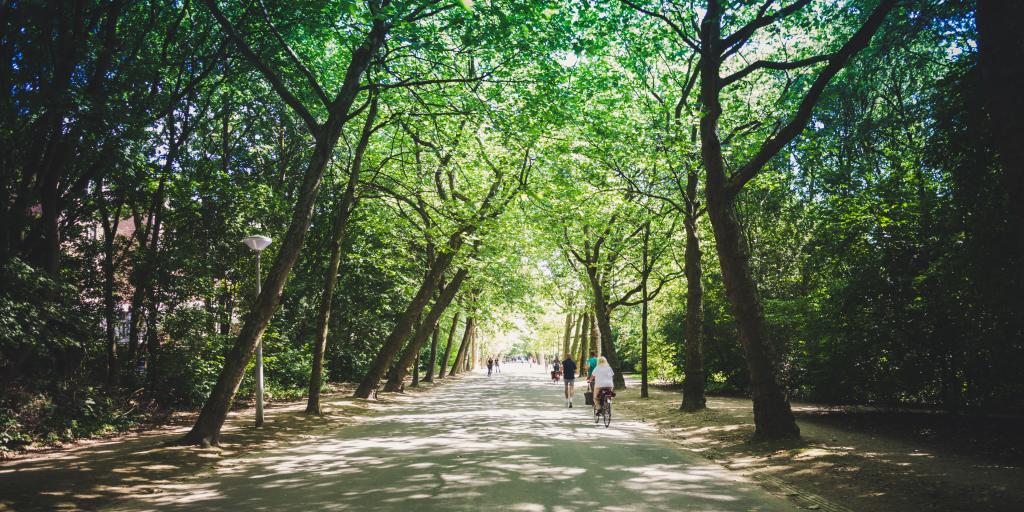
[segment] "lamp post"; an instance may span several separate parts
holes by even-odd
[[[256,366],[255,370],[256,374],[256,414],[255,427],[261,427],[264,420],[264,389],[263,368],[262,345],[262,337],[256,347]],[[242,240],[244,244],[252,250],[256,252],[256,294],[258,299],[261,291],[260,252],[271,244],[272,240],[268,237],[260,235],[251,235]]]

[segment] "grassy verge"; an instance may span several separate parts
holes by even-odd
[[[709,397],[707,410],[695,413],[679,412],[681,393],[670,388],[652,387],[650,399],[639,398],[639,383],[632,382],[629,390],[618,393],[617,405],[634,418],[653,424],[670,440],[711,460],[752,477],[775,481],[857,511],[927,510],[1024,511],[1024,467],[1020,419],[966,418],[948,415],[834,410],[810,404],[793,403],[802,434],[802,440],[771,443],[749,443],[753,428],[752,405],[746,398]]]

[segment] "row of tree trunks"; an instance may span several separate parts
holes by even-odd
[[[468,269],[460,268],[453,277],[451,281],[440,294],[424,320],[415,333],[399,359],[392,368],[388,377],[384,390],[391,392],[398,392],[408,372],[409,365],[418,366],[416,357],[431,332],[437,332],[437,324],[444,312],[451,303],[468,275]]]
[[[571,358],[578,363],[580,362],[577,358],[580,352],[580,336],[582,325],[582,315],[577,315],[573,322],[574,324],[574,329],[572,335],[572,341],[571,346],[567,354]]]
[[[467,354],[469,350],[475,326],[475,319],[470,315],[467,319],[463,336],[449,375],[455,375],[464,371],[466,366]]]
[[[468,228],[458,230],[449,237],[446,250],[441,252],[429,267],[420,287],[392,329],[353,395],[357,398],[368,398],[377,387],[413,330],[413,323],[421,314],[440,285],[444,273],[462,245],[464,231],[472,231]]]
[[[344,239],[348,223],[356,204],[356,191],[362,164],[362,160],[371,137],[378,111],[378,96],[373,96],[350,167],[346,187],[338,206],[330,246],[331,256],[317,314],[317,332],[312,344],[312,367],[309,384],[307,405],[305,413],[321,415],[320,396],[323,374],[323,361],[328,337],[329,325],[334,294],[338,279],[338,274],[343,255]]]
[[[447,338],[446,346],[439,364],[440,364],[438,378],[443,379],[446,375],[446,369],[451,356],[451,353],[453,348],[454,336],[457,330],[460,319],[460,312],[456,311],[453,316]]]

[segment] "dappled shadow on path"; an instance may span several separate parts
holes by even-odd
[[[267,409],[267,421],[263,429],[252,428],[252,410],[233,411],[223,431],[222,438],[225,442],[220,449],[201,449],[190,447],[168,446],[169,442],[182,436],[191,424],[191,415],[181,416],[168,427],[108,440],[87,442],[75,448],[43,452],[0,463],[0,511],[96,509],[120,497],[159,493],[161,485],[168,484],[184,475],[192,475],[211,468],[243,451],[269,449],[281,445],[283,440],[298,441],[329,428],[336,428],[356,413],[364,412],[366,405],[350,399],[344,394],[324,398],[329,407],[324,417],[303,415],[304,403],[276,405]]]
[[[354,419],[354,424],[307,436],[301,442],[245,455],[161,485],[159,491],[116,506],[120,510],[399,510],[466,509],[488,507],[504,510],[571,510],[587,508],[626,510],[781,510],[783,503],[715,465],[686,456],[654,438],[644,425],[618,421],[610,428],[595,426],[586,408],[565,409],[558,397],[561,386],[547,384],[539,374],[507,372],[493,378],[474,374],[443,391],[400,398],[401,404]]]

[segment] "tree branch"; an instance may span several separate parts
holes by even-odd
[[[772,14],[766,16],[765,13],[774,0],[767,0],[759,10],[759,12],[755,19],[748,23],[732,34],[722,39],[720,48],[723,52],[723,58],[739,50],[754,33],[758,30],[792,14],[798,10],[809,4],[811,0],[796,0],[792,3],[778,10]]]
[[[790,70],[815,64],[821,62],[827,61],[834,57],[834,54],[824,54],[789,62],[783,62],[759,60],[734,73],[723,78],[720,82],[719,88],[723,89],[733,83],[742,79],[751,73],[759,69],[786,70]]]
[[[883,22],[890,11],[895,7],[899,0],[882,0],[871,14],[868,19],[840,49],[831,56],[826,67],[818,75],[800,104],[792,120],[774,135],[764,142],[754,157],[730,178],[726,186],[729,195],[736,195],[749,180],[753,178],[782,148],[796,137],[804,128],[825,88],[834,76],[843,69],[851,57],[866,47]]]
[[[330,100],[313,75],[290,46],[283,38],[273,23],[268,11],[265,6],[263,0],[257,0],[260,6],[265,21],[278,42],[283,48],[285,52],[293,63],[306,78],[316,94],[326,108],[330,105]]]
[[[636,11],[651,17],[659,19],[666,23],[678,37],[693,50],[698,53],[702,53],[701,49],[697,43],[684,32],[678,24],[673,21],[667,16],[659,12],[642,7],[629,0],[619,0]]]
[[[223,29],[234,42],[241,52],[260,72],[285,103],[290,106],[304,122],[313,134],[318,134],[320,126],[310,112],[302,103],[287,87],[281,79],[252,49],[216,4],[216,0],[203,0],[206,5]]]

